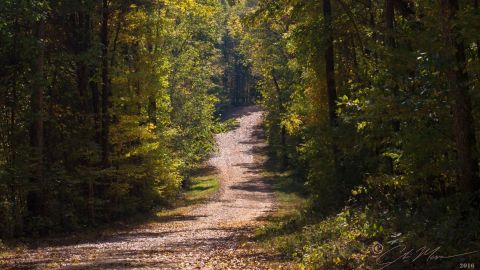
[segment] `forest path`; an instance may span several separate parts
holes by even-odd
[[[263,112],[256,106],[235,109],[230,116],[239,119],[239,128],[216,136],[219,152],[210,160],[210,164],[217,169],[221,183],[220,192],[216,198],[197,207],[187,213],[165,220],[159,220],[130,230],[113,233],[99,238],[94,241],[71,244],[48,245],[24,250],[13,255],[0,261],[0,267],[5,266],[11,269],[266,269],[280,267],[281,263],[277,262],[276,256],[254,248],[250,245],[244,245],[240,239],[244,233],[259,225],[261,218],[266,216],[273,208],[274,197],[271,189],[262,176],[262,150],[265,146],[261,127]]]

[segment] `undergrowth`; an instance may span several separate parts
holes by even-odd
[[[475,266],[480,261],[480,244],[478,240],[480,235],[480,220],[479,212],[465,196],[458,195],[441,198],[433,198],[426,196],[419,196],[413,200],[411,196],[391,198],[388,200],[372,187],[360,187],[352,191],[352,195],[346,204],[338,210],[327,211],[318,206],[319,200],[308,199],[301,190],[301,183],[288,173],[270,173],[277,195],[277,210],[265,225],[257,230],[256,238],[264,247],[272,247],[289,259],[295,261],[301,269],[456,269]],[[393,201],[397,203],[387,203]]]

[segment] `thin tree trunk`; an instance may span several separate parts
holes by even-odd
[[[90,89],[92,96],[92,102],[94,126],[94,130],[95,134],[94,136],[94,140],[97,145],[100,145],[102,136],[101,131],[101,118],[99,105],[100,99],[97,81],[91,79],[95,77],[95,71],[90,68],[90,76],[91,80],[89,84]],[[95,181],[91,176],[88,182],[88,196],[89,210],[90,220],[92,224],[95,223],[95,210],[94,206],[95,200]]]
[[[90,76],[91,80],[89,84],[90,89],[92,97],[92,105],[94,121],[95,136],[94,140],[99,146],[101,143],[101,123],[100,102],[100,96],[98,84],[94,79],[96,71],[94,70],[90,70]]]
[[[480,61],[480,40],[477,40],[476,42],[477,52],[477,56]],[[476,12],[479,13],[480,11],[479,6],[479,2],[478,0],[474,0],[474,7]]]
[[[38,54],[34,66],[34,79],[32,97],[33,128],[32,131],[32,147],[36,148],[36,152],[41,155],[43,151],[44,142],[43,131],[43,113],[44,97],[43,99],[44,91],[44,52],[45,24],[44,22],[40,22],[38,26],[38,30],[37,37],[39,41],[39,45]],[[41,180],[41,175],[38,175]]]
[[[135,92],[137,96],[140,96],[141,92],[141,81],[139,80],[138,79],[135,83]],[[138,101],[137,99],[137,105],[136,103],[137,109],[137,114],[140,115],[141,115],[142,111],[142,104],[139,99]]]
[[[80,57],[89,50],[90,46],[90,16],[81,11],[78,15],[78,24],[74,22],[72,25],[75,27],[74,32],[77,35],[74,46],[77,57]],[[81,59],[76,62],[77,87],[80,100],[80,112],[83,114],[82,119],[86,119],[86,113],[88,112],[87,99],[86,95],[88,91],[88,80],[89,74],[88,67],[84,60]]]
[[[282,163],[282,169],[285,169],[288,165],[288,157],[286,141],[286,129],[285,125],[281,124],[281,136],[280,140],[282,151],[281,156],[282,154],[282,160],[281,165]],[[279,109],[280,113],[284,112],[285,110],[281,93],[281,89],[277,79],[275,75],[275,73],[272,69],[272,76],[277,93],[278,98],[277,99]]]
[[[88,86],[87,79],[87,74],[88,74],[86,65],[82,62],[78,62],[80,63],[77,63],[77,71],[76,69],[77,77],[77,86],[81,100],[82,104],[83,105],[86,91],[87,91]],[[85,108],[86,107],[82,106],[82,110],[85,110]]]
[[[330,0],[323,0],[324,29],[324,33],[326,34],[326,46],[324,58],[325,58],[325,66],[327,86],[328,111],[329,115],[330,126],[332,129],[333,134],[331,144],[333,157],[335,178],[339,181],[338,187],[340,188],[339,192],[342,193],[346,192],[345,182],[342,176],[343,169],[340,160],[340,152],[336,140],[336,133],[335,129],[338,125],[338,116],[336,110],[337,96],[335,76],[335,60],[332,25],[333,24],[332,15],[332,9]]]
[[[109,71],[108,60],[108,23],[109,19],[108,0],[103,0],[102,9],[102,20],[100,37],[102,45],[102,112],[102,136],[101,140],[102,150],[102,166],[106,168],[110,166],[110,151],[109,140],[110,118],[110,99]]]
[[[12,99],[10,119],[10,127],[9,138],[11,154],[9,163],[13,165],[15,164],[16,156],[16,150],[13,146],[15,145],[16,116],[17,104],[18,100],[17,91],[18,67],[17,68],[18,62],[17,48],[18,40],[17,36],[19,29],[19,24],[18,19],[15,19],[14,28],[13,44],[12,55],[12,65],[15,65],[14,71],[12,77],[12,84],[11,91]],[[18,12],[18,4],[16,9]]]
[[[446,47],[455,52],[455,62],[447,72],[449,84],[450,95],[452,99],[453,127],[453,131],[457,153],[458,163],[458,187],[464,192],[470,192],[479,189],[479,178],[478,174],[479,170],[476,147],[475,129],[473,120],[471,98],[469,94],[468,79],[468,75],[466,71],[466,64],[465,47],[464,42],[460,40],[458,31],[454,27],[454,20],[459,9],[458,0],[440,0],[443,22],[445,43]]]
[[[13,47],[12,54],[12,64],[15,66],[13,74],[12,87],[12,99],[10,119],[10,130],[9,134],[10,154],[9,166],[15,169],[17,157],[17,150],[14,146],[16,145],[17,113],[18,96],[17,91],[18,69],[19,56],[18,55],[18,42],[19,22],[17,17],[14,23]],[[10,201],[11,200],[13,206],[12,206],[14,217],[14,222],[11,231],[11,236],[15,236],[19,233],[23,231],[23,213],[24,215],[22,198],[24,198],[24,190],[20,187],[16,178],[12,176]],[[16,11],[19,11],[19,5],[17,2]]]
[[[81,71],[80,76],[83,78],[78,80],[82,83],[79,83],[80,94],[82,99],[82,106],[85,113],[90,112],[90,107],[88,104],[87,96],[88,88],[91,88],[93,104],[93,116],[94,124],[95,140],[98,144],[100,135],[98,135],[99,129],[98,118],[99,120],[98,101],[98,89],[97,83],[92,80],[94,73],[82,60],[81,67]],[[87,13],[83,15],[82,31],[81,48],[82,53],[88,52],[91,47],[91,20],[90,11],[87,11]],[[95,210],[94,206],[95,202],[95,179],[90,176],[86,183],[88,188],[88,216],[91,224],[95,224]]]
[[[395,28],[395,0],[385,0],[385,10],[384,14],[385,22],[385,32],[384,36],[385,48],[388,50],[393,50],[396,46],[396,42],[394,34]],[[390,157],[385,157],[386,167],[386,172],[390,174],[394,174],[394,160]],[[397,133],[400,131],[400,123],[397,119],[392,119],[391,124],[394,132]],[[399,90],[398,85],[394,85],[392,91],[393,89],[393,97],[397,98]]]
[[[155,96],[153,94],[149,96],[148,113],[150,123],[157,125],[157,104]]]
[[[395,48],[396,44],[393,32],[394,32],[395,17],[395,13],[394,0],[386,0],[385,3],[385,41],[386,47],[391,48]]]
[[[335,65],[333,40],[332,25],[332,11],[331,4],[330,0],[323,0],[324,25],[326,36],[327,34],[326,40],[325,61],[327,86],[328,104],[330,125],[335,128],[338,124],[338,117],[336,111],[336,106],[337,98],[335,76]]]
[[[33,79],[31,103],[31,107],[33,118],[31,134],[31,145],[35,153],[36,163],[33,179],[33,188],[28,197],[27,203],[29,211],[31,212],[33,216],[38,216],[43,214],[44,206],[43,194],[44,184],[43,160],[44,142],[44,125],[43,118],[44,96],[44,74],[45,40],[45,23],[43,20],[38,23],[36,36],[38,43],[38,52],[33,69]]]

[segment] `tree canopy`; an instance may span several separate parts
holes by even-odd
[[[404,242],[416,240],[453,243],[449,248],[478,244],[479,227],[480,184],[478,147],[480,107],[480,10],[478,0],[361,0],[234,0],[144,0],[98,1],[2,0],[0,6],[0,235],[5,238],[42,235],[63,230],[73,230],[115,220],[168,203],[178,196],[192,171],[215,150],[214,135],[222,129],[218,121],[228,106],[259,104],[266,110],[264,125],[271,155],[280,170],[292,171],[309,193],[312,211],[322,216],[340,212],[352,223],[361,219],[369,238],[389,239],[401,231]],[[303,263],[317,267],[337,266],[336,257],[326,263],[304,256]],[[450,234],[452,228],[463,228]]]

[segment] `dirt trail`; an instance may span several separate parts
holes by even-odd
[[[219,151],[209,162],[218,170],[221,181],[221,189],[217,198],[202,205],[185,214],[166,221],[158,221],[127,231],[114,233],[92,242],[69,245],[65,244],[44,246],[39,248],[25,250],[0,261],[0,268],[5,267],[13,269],[267,269],[273,265],[277,265],[275,256],[241,245],[240,236],[258,224],[260,218],[266,216],[273,206],[273,196],[269,187],[262,178],[259,160],[261,149],[264,145],[260,126],[263,112],[254,106],[241,108],[233,112],[233,116],[238,118],[240,125],[234,130],[217,136]]]

